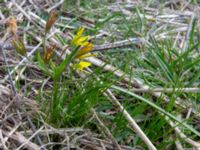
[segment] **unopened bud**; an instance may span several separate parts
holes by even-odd
[[[12,17],[9,18],[7,22],[7,27],[8,25],[7,30],[7,32],[10,33],[14,34],[15,36],[17,32],[17,23],[16,18],[12,16]]]
[[[53,53],[53,51],[56,47],[56,45],[52,45],[51,47],[47,49],[47,50],[44,54],[44,62],[47,63],[48,63]]]
[[[17,53],[18,53],[23,56],[27,56],[26,55],[27,52],[23,42],[18,36],[17,38],[15,38],[12,42],[13,47],[16,49]]]
[[[52,27],[56,21],[57,17],[57,15],[56,11],[51,11],[49,15],[49,17],[46,23],[45,31],[46,33],[49,32],[49,31]]]

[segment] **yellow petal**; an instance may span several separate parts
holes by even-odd
[[[87,39],[88,41],[89,36],[79,37],[75,36],[72,40],[72,42],[71,40],[72,45],[77,46],[84,46],[88,44]]]
[[[84,28],[82,27],[83,28],[79,28],[76,34],[71,41],[71,44],[75,46],[84,46],[88,44],[87,39],[88,41],[89,36],[82,36],[83,32],[84,32]]]
[[[91,66],[91,63],[90,62],[86,62],[83,61],[79,62],[79,63],[74,65],[74,69],[75,68],[79,70],[82,70],[87,67]]]
[[[76,42],[76,45],[84,46],[88,44],[87,39],[88,41],[89,36],[84,36],[79,38],[78,38]]]
[[[80,49],[77,54],[75,58],[79,58],[83,55],[89,52],[93,49],[93,44],[88,42],[88,44]]]
[[[80,28],[79,28],[76,34],[76,35],[80,37],[80,35],[81,37],[85,29],[86,28],[82,27]]]

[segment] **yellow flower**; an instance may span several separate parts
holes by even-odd
[[[87,41],[89,37],[90,36],[82,36],[83,32],[84,32],[84,28],[82,27],[83,28],[79,28],[76,34],[71,41],[71,44],[75,46],[85,46],[90,42]]]
[[[96,56],[93,54],[87,52],[90,52],[93,48],[93,44],[88,42],[87,45],[84,46],[80,48],[80,49],[77,53],[75,57],[75,59],[82,59],[87,58],[92,56]],[[92,64],[90,62],[82,61],[80,62],[79,63],[74,65],[74,69],[75,68],[81,71],[85,71],[84,68],[88,67]]]
[[[94,45],[92,43],[88,42],[88,40],[89,36],[82,36],[84,31],[84,28],[79,28],[76,34],[71,41],[71,44],[77,47],[79,46],[80,48],[75,57],[75,59],[83,59],[88,57],[95,56],[95,55],[88,52],[92,51]],[[77,69],[81,71],[85,71],[84,69],[87,67],[91,66],[91,63],[89,62],[84,61],[80,61],[79,63],[73,65],[75,69]]]
[[[77,70],[83,71],[84,69],[85,68],[91,66],[91,63],[89,62],[82,61],[80,62],[79,63],[74,65],[74,68],[79,69]]]
[[[75,57],[75,59],[81,59],[93,56],[93,54],[87,53],[91,51],[92,51],[93,47],[93,44],[88,42],[87,45],[86,45],[81,48],[80,49],[77,53]]]

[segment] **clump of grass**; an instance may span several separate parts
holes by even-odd
[[[49,32],[51,28],[53,23],[55,23],[54,17],[52,22],[50,17],[49,20],[48,19],[45,31],[43,51],[44,55],[43,58],[38,51],[37,55],[38,66],[46,75],[51,77],[53,83],[52,86],[45,95],[42,99],[45,99],[45,102],[39,101],[39,103],[43,103],[43,110],[46,115],[45,117],[47,121],[57,127],[64,127],[68,125],[78,124],[84,121],[84,117],[89,113],[91,108],[95,106],[102,95],[105,88],[108,88],[108,83],[101,80],[97,80],[94,78],[95,72],[92,76],[88,71],[84,70],[92,64],[81,59],[85,58],[90,57],[95,55],[90,53],[94,45],[88,41],[89,36],[83,36],[84,28],[79,28],[76,33],[73,37],[71,41],[68,42],[69,46],[67,47],[71,49],[71,53],[65,56],[63,60],[60,57],[59,64],[55,63],[52,55],[57,47],[54,45],[46,50],[45,40],[47,32]],[[77,71],[85,73],[89,75],[83,79],[73,77]],[[45,91],[41,91],[42,93],[46,93]],[[37,98],[40,99],[40,96]],[[69,65],[74,64],[71,66]]]

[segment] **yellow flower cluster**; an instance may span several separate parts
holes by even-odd
[[[94,45],[92,43],[88,42],[89,36],[83,36],[84,28],[79,28],[76,34],[73,38],[71,42],[72,45],[76,47],[81,46],[81,47],[77,53],[75,57],[75,59],[77,59],[81,60],[88,57],[94,56],[95,55],[88,52],[92,51]],[[74,65],[74,69],[75,68],[82,71],[87,67],[91,66],[91,63],[89,62],[84,61],[80,61],[79,63]]]

